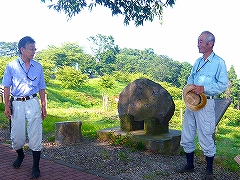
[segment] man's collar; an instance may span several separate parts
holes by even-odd
[[[211,63],[213,56],[214,58],[215,54],[213,51],[206,59],[205,61],[210,61]],[[203,58],[204,60],[204,55]]]
[[[23,65],[21,64],[25,64],[21,57],[18,58],[20,59],[18,59],[20,64]],[[32,60],[30,60],[30,67],[31,65],[34,66],[32,62],[34,61]]]

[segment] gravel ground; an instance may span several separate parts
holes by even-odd
[[[167,156],[152,152],[148,151],[137,151],[127,147],[112,146],[106,142],[96,141],[85,139],[84,138],[83,142],[77,144],[65,146],[57,146],[53,144],[45,144],[44,147],[45,147],[42,154],[53,159],[57,159],[91,170],[97,171],[97,172],[115,177],[116,179],[129,180],[144,180],[148,179],[159,180],[165,179],[174,180],[194,180],[198,180],[203,179],[205,171],[205,160],[195,158],[195,164],[196,168],[194,173],[186,173],[180,174],[175,171],[186,164],[186,160],[184,155],[174,156]],[[240,174],[235,173],[226,171],[222,167],[218,167],[214,166],[214,171],[215,179],[222,180],[240,180]]]
[[[83,141],[77,144],[57,146],[55,143],[44,143],[43,145],[42,156],[55,160],[59,160],[90,170],[111,176],[115,179],[128,180],[144,180],[148,179],[157,180],[202,180],[205,172],[205,160],[200,158],[195,157],[195,172],[191,173],[186,173],[180,174],[175,171],[186,164],[186,160],[184,155],[172,156],[168,156],[148,151],[138,151],[131,148],[119,146],[113,146],[106,142],[91,140],[84,138]],[[214,164],[214,171],[215,179],[220,180],[240,180],[240,174],[234,172],[230,172]],[[9,141],[9,131],[0,129],[0,142]]]

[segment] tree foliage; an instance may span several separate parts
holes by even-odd
[[[88,78],[89,77],[85,74],[82,74],[81,71],[76,70],[74,67],[66,66],[62,66],[64,67],[58,68],[57,75],[57,79],[61,81],[64,88],[78,88],[85,84],[87,82]]]
[[[47,0],[51,2],[51,4],[47,6],[59,12],[64,12],[70,20],[73,16],[74,16],[80,13],[83,9],[88,8],[90,11],[95,7],[99,5],[102,6],[109,8],[112,12],[112,15],[119,15],[119,14],[124,16],[124,25],[128,25],[130,21],[134,21],[135,25],[136,26],[143,25],[144,21],[153,21],[154,17],[158,17],[160,21],[162,21],[163,13],[163,8],[168,6],[173,7],[173,4],[174,6],[176,0],[127,0],[129,1],[123,0],[91,0],[93,1],[81,0],[76,1],[70,0],[59,0],[55,3],[52,2],[52,0]],[[40,0],[45,3],[47,1],[45,0]]]
[[[240,109],[239,108],[240,92],[240,79],[237,79],[237,75],[233,66],[231,66],[229,71],[228,72],[229,82],[230,80],[229,85],[230,97],[232,100],[232,101],[234,108]]]
[[[96,74],[97,74],[101,76],[105,74],[111,74],[115,69],[114,65],[116,60],[116,54],[120,53],[118,52],[120,51],[118,46],[116,44],[115,46],[114,38],[111,36],[107,36],[99,34],[95,35],[97,36],[91,36],[87,39],[92,42],[92,44],[91,49],[94,56],[95,63],[95,67],[91,70]]]
[[[112,89],[114,86],[114,82],[115,82],[113,77],[109,75],[105,75],[101,77],[99,83],[99,84],[102,88],[104,91],[108,91],[108,89]]]
[[[2,80],[2,76],[3,77],[6,66],[9,62],[14,60],[18,58],[15,56],[11,57],[13,56],[0,56],[0,77]]]
[[[50,58],[56,62],[56,66],[58,67],[65,66],[75,66],[76,64],[81,62],[81,60],[86,59],[81,56],[84,55],[83,49],[76,43],[63,43],[62,45],[58,47],[53,45],[49,46],[48,51],[52,52],[51,53],[51,57]]]
[[[0,42],[0,56],[17,56],[18,54],[18,49],[17,42]]]
[[[91,55],[85,53],[82,48],[76,43],[64,43],[59,47],[51,45],[46,49],[36,53],[36,60],[43,62],[43,66],[46,66],[53,75],[54,75],[55,71],[56,68],[64,66],[71,66],[76,67],[83,73],[88,73],[89,69],[93,66],[92,58]],[[47,63],[48,61],[48,64],[44,64]]]
[[[93,55],[88,54],[76,43],[64,43],[61,47],[54,46],[50,46],[46,49],[37,52],[35,58],[38,61],[43,65],[44,72],[46,81],[48,82],[50,78],[56,76],[62,83],[64,87],[72,87],[76,88],[82,86],[88,78],[97,77],[101,77],[100,86],[110,91],[112,87],[111,83],[114,79],[122,83],[129,83],[140,78],[147,78],[160,83],[166,83],[172,88],[168,87],[167,89],[174,99],[181,99],[181,91],[186,82],[192,68],[192,65],[186,62],[180,62],[172,59],[165,55],[161,55],[155,54],[153,48],[147,48],[143,50],[126,48],[120,49],[114,42],[114,38],[111,36],[106,36],[99,34],[96,36],[91,36],[90,38],[93,43]],[[232,105],[235,109],[239,109],[239,101],[240,81],[237,77],[233,65],[228,72],[229,78],[229,85],[228,90],[219,96],[223,98],[226,97],[232,99]],[[7,63],[12,60],[16,59],[18,57],[4,56],[0,56],[0,74],[2,78]]]
[[[182,99],[182,90],[183,89],[179,88],[172,86],[172,85],[171,83],[163,82],[159,82],[160,85],[168,91],[171,96],[172,96],[173,100],[178,100]]]
[[[165,81],[177,87],[181,87],[186,84],[186,76],[190,73],[192,66],[188,63],[184,65],[182,65],[182,63],[173,60],[166,56],[162,55],[158,55],[154,53],[153,49],[149,48],[144,50],[130,49],[125,48],[119,51],[121,52],[116,56],[116,69],[117,71],[121,71],[125,73],[137,73],[139,72],[144,74],[148,74],[154,81],[158,81],[160,82]],[[184,72],[185,74],[182,73]],[[184,75],[183,77],[181,76]]]
[[[179,73],[180,73],[178,77],[178,81],[179,83],[181,88],[183,88],[186,84],[188,77],[191,71],[192,66],[191,64],[187,62],[183,62],[182,64],[181,62]]]
[[[114,71],[116,72],[113,72],[112,76],[114,77],[116,81],[123,83],[130,83],[135,80],[137,79],[144,78],[152,79],[152,77],[148,74],[144,74],[140,72],[136,73],[132,73],[119,71]]]
[[[48,49],[44,50],[43,50],[36,53],[35,59],[39,61],[43,67],[45,80],[47,82],[49,82],[50,78],[51,77],[55,76],[56,61],[52,57],[52,51]]]

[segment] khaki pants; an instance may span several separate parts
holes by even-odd
[[[14,100],[12,103],[13,107],[11,119],[11,135],[12,147],[15,151],[23,147],[26,142],[26,124],[27,126],[27,133],[29,141],[28,145],[31,150],[36,151],[41,151],[42,147],[41,142],[42,144],[42,122],[41,109],[38,97],[37,97],[30,99],[23,102]]]
[[[205,156],[211,157],[215,155],[216,151],[215,141],[214,143],[213,135],[215,131],[215,109],[214,111],[215,104],[214,99],[208,99],[207,103],[205,107],[197,111],[192,111],[188,109],[186,109],[184,116],[184,121],[182,131],[181,139],[180,143],[186,153],[190,153],[194,151],[196,148],[194,142],[194,138],[195,140],[196,133],[198,133],[198,139]]]

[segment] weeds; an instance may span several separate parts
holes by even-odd
[[[101,152],[101,156],[104,156],[102,157],[106,159],[110,158],[110,156],[107,151],[103,150]]]
[[[120,152],[119,155],[120,160],[126,163],[128,163],[130,161],[129,156],[128,154],[124,152]]]
[[[159,176],[166,176],[166,178],[171,175],[170,174],[169,172],[155,171],[154,171],[149,174],[143,176],[143,179],[150,179],[154,180]]]

